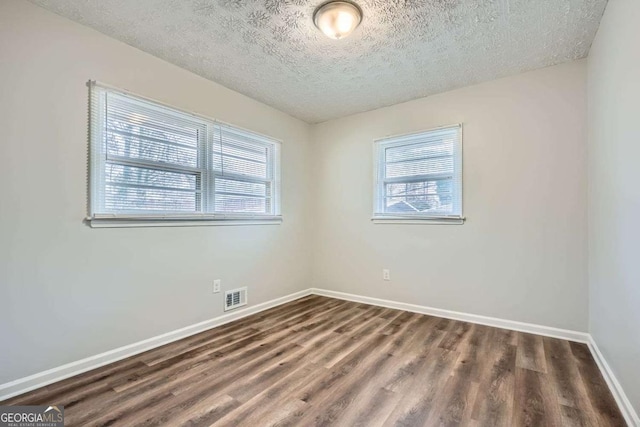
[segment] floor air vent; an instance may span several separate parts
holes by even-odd
[[[225,291],[225,296],[224,311],[231,310],[243,306],[247,304],[247,287],[228,291]]]

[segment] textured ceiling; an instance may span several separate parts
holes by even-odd
[[[584,57],[588,54],[607,0],[357,0],[365,15],[361,26],[348,38],[341,40],[328,39],[313,26],[312,13],[320,0],[30,0],[39,5],[226,86],[311,123],[369,110],[479,82]]]

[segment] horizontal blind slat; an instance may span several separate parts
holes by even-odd
[[[139,184],[120,182],[109,182],[108,180],[108,185],[113,187],[117,187],[150,190],[161,190],[192,193],[198,194],[202,192],[199,190],[195,190],[176,187],[169,187],[154,185]]]
[[[116,187],[108,183],[105,188],[105,203],[108,210],[116,211],[139,210],[154,210],[164,212],[178,211],[189,212],[196,211],[198,207],[198,194],[172,190],[164,190]]]
[[[203,169],[180,165],[176,165],[168,163],[158,162],[147,160],[134,159],[113,155],[106,154],[104,158],[108,163],[115,164],[128,165],[164,171],[171,171],[179,173],[199,173],[203,171]]]
[[[197,139],[196,144],[184,143],[167,139],[163,139],[138,133],[122,130],[114,129],[110,129],[108,131],[126,138],[137,139],[165,145],[171,145],[191,150],[197,149]]]
[[[271,197],[266,196],[247,194],[243,193],[239,193],[220,191],[216,191],[216,194],[228,196],[237,196],[240,198],[250,198],[267,199]]]

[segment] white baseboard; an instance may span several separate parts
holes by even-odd
[[[351,301],[407,311],[439,317],[495,327],[562,339],[584,343],[589,343],[589,334],[585,332],[581,332],[503,319],[459,312],[418,305],[357,295],[322,289],[312,288],[311,291],[314,294]]]
[[[624,416],[626,421],[630,426],[640,427],[640,421],[630,402],[590,334],[586,333],[496,318],[417,305],[315,288],[311,288],[230,313],[202,322],[74,362],[0,385],[0,402],[21,394],[126,358],[207,330],[248,316],[311,294],[368,304],[484,325],[584,343],[588,345],[593,356]]]
[[[615,376],[609,365],[601,352],[592,336],[590,335],[588,345],[592,354],[620,409],[628,425],[632,427],[640,427],[640,418],[634,409],[630,401],[626,395],[621,385]]]
[[[27,392],[106,365],[152,349],[225,324],[274,307],[311,294],[311,290],[307,289],[243,309],[237,310],[227,314],[141,341],[54,368],[0,385],[0,401],[2,401]]]

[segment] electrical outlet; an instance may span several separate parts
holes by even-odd
[[[388,269],[383,269],[383,280],[388,281],[390,281],[390,270]]]
[[[215,279],[213,283],[213,293],[219,293],[221,290],[221,280],[219,279]]]

